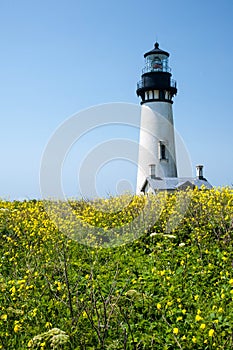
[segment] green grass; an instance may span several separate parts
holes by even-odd
[[[144,227],[138,226],[135,240],[126,234],[126,244],[109,246],[104,239],[95,241],[90,237],[90,245],[82,245],[74,239],[76,233],[72,223],[66,222],[66,233],[51,222],[44,209],[43,203],[39,201],[12,202],[0,201],[0,349],[8,350],[23,349],[146,349],[233,349],[233,252],[232,248],[233,220],[233,190],[224,188],[210,191],[190,191],[184,195],[189,198],[184,211],[175,206],[177,195],[169,196],[163,204],[159,217],[152,226]],[[85,233],[89,230],[87,224],[107,230],[122,227],[134,220],[145,207],[144,199],[135,197],[128,206],[126,197],[101,201],[93,207],[93,203],[82,201],[72,203],[74,213],[84,221]],[[155,216],[158,211],[158,204],[153,198],[150,214]],[[110,212],[103,211],[102,205],[112,208]],[[174,217],[179,224],[174,225]],[[67,234],[70,229],[71,235]]]

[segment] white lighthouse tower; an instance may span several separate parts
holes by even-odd
[[[139,150],[138,161],[137,186],[136,193],[155,193],[158,191],[167,191],[172,192],[176,190],[182,190],[189,187],[208,188],[212,187],[203,175],[203,165],[197,165],[197,174],[195,178],[191,177],[179,178],[177,174],[177,170],[174,127],[172,105],[174,96],[177,92],[176,82],[171,78],[172,76],[168,61],[169,53],[160,49],[157,41],[152,50],[144,54],[145,60],[145,65],[142,71],[141,79],[137,85],[137,94],[141,99],[141,116]]]
[[[177,93],[176,82],[171,79],[171,70],[168,63],[169,53],[160,49],[157,41],[154,46],[154,49],[144,54],[145,60],[145,65],[142,71],[141,79],[137,86],[137,95],[140,96],[142,108],[141,115],[139,150],[137,184],[137,193],[140,193],[145,180],[149,176],[153,178],[177,178],[176,154],[175,149],[174,130],[172,104],[173,104],[173,96]]]

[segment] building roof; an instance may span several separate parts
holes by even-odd
[[[162,178],[158,178],[152,179],[154,178],[147,177],[141,189],[144,193],[147,183],[154,190],[161,190],[159,191],[166,190],[174,190],[183,189],[189,187],[198,187],[199,190],[203,186],[207,189],[211,189],[212,185],[205,179],[193,178],[187,177],[183,178],[173,177]]]

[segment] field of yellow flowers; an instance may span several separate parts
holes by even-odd
[[[129,201],[128,195],[117,198],[104,199],[93,202],[69,200],[69,211],[64,203],[57,203],[56,207],[48,202],[34,200],[22,201],[0,201],[0,350],[49,349],[104,349],[108,350],[137,349],[224,349],[233,349],[233,191],[229,187],[206,191],[191,190],[170,195],[159,194],[151,197],[135,196]]]

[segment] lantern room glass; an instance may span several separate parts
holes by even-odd
[[[168,57],[164,55],[154,54],[152,55],[148,55],[145,59],[145,65],[143,69],[143,73],[152,72],[170,72],[171,70],[169,66],[168,65]]]

